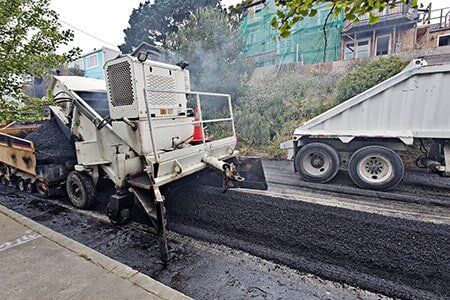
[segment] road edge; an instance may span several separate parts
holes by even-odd
[[[191,298],[172,288],[167,286],[144,274],[128,266],[102,254],[78,242],[67,237],[44,226],[12,210],[0,205],[0,213],[15,221],[54,243],[55,243],[82,258],[102,269],[106,272],[110,273],[143,289],[147,292],[161,299],[175,300],[182,299],[191,299]]]

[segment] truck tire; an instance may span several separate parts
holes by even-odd
[[[76,171],[73,171],[68,174],[66,182],[66,188],[67,194],[73,205],[78,208],[85,209],[92,207],[95,202],[96,198],[96,187],[94,182],[90,176],[81,173]]]
[[[304,146],[300,149],[295,158],[295,166],[301,177],[307,181],[320,183],[324,183],[328,182],[334,178],[339,170],[340,162],[339,156],[336,150],[327,144],[321,143],[312,143]]]
[[[404,174],[404,165],[399,155],[395,152],[388,148],[380,146],[367,146],[356,151],[351,157],[349,161],[349,174],[353,182],[360,188],[384,191],[393,189],[396,186],[402,181]]]

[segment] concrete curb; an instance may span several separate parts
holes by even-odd
[[[72,252],[106,271],[143,289],[147,292],[161,299],[181,299],[192,299],[185,295],[155,280],[150,277],[131,268],[96,251],[86,246],[67,237],[48,228],[1,205],[0,206],[0,213],[1,213],[40,235],[45,238]]]

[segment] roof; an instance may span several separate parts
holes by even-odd
[[[81,57],[85,57],[90,55],[96,53],[107,50],[107,51],[111,51],[116,52],[119,54],[121,54],[121,52],[117,50],[111,48],[105,47],[100,47],[102,48],[92,50],[92,51],[86,53],[81,55]]]
[[[130,55],[134,57],[137,57],[138,54],[142,52],[144,52],[152,56],[153,57],[158,57],[160,56],[160,52],[158,48],[148,43],[144,42],[141,43],[141,44],[134,49]]]
[[[70,90],[74,91],[93,92],[106,92],[106,84],[104,80],[77,76],[54,76],[55,79],[60,82]]]

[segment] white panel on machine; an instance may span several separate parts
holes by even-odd
[[[136,58],[128,56],[123,57],[109,62],[105,65],[105,71],[106,75],[111,112],[111,119],[116,120],[125,117],[132,119],[141,118],[147,118],[145,99],[146,96],[148,102],[150,113],[152,117],[180,116],[185,114],[187,101],[186,96],[183,92],[190,89],[188,86],[189,79],[188,70],[183,70],[177,66],[153,61],[139,62]]]
[[[151,62],[145,62],[145,77],[147,98],[149,102],[149,107],[153,116],[167,116],[165,115],[176,116],[185,113],[187,100],[185,94],[173,93],[174,92],[182,92],[186,91],[184,82],[185,80],[184,72],[176,66],[169,65],[157,66]],[[165,91],[171,91],[169,92],[163,92]]]

